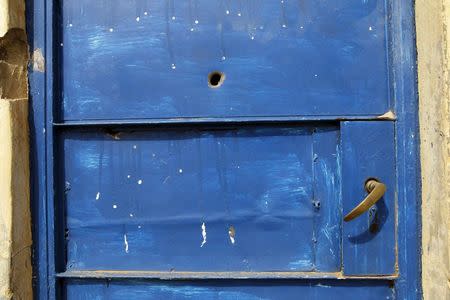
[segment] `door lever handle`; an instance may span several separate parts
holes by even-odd
[[[360,202],[357,206],[344,217],[344,221],[347,222],[352,220],[359,216],[365,212],[371,207],[379,200],[382,198],[386,191],[386,185],[382,183],[375,179],[369,179],[365,184],[365,190],[369,193],[364,200]]]

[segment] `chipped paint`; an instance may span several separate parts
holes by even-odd
[[[37,72],[45,72],[45,60],[43,56],[42,51],[40,48],[38,48],[34,50],[32,58],[33,62],[33,70]]]
[[[127,238],[127,236],[125,233],[123,236],[124,240],[125,252],[128,253],[129,253],[129,246]]]
[[[201,226],[201,228],[202,232],[201,230],[202,237],[203,239],[201,244],[200,247],[202,247],[206,244],[207,240],[206,226],[204,222],[203,222]]]
[[[235,226],[231,225],[228,230],[229,239],[234,246],[235,242],[235,236],[236,232],[234,227]]]
[[[377,116],[377,119],[384,120],[396,120],[396,116],[394,112],[390,110],[389,111],[381,115]]]

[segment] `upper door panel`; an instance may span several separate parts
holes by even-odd
[[[68,0],[61,3],[61,42],[57,44],[61,57],[60,90],[57,104],[61,120],[126,119],[197,117],[230,117],[311,116],[376,115],[389,111],[387,40],[386,31],[386,2],[379,0],[266,0],[226,0],[218,1],[196,0],[185,1],[109,0]],[[208,87],[208,74],[213,71],[222,71],[226,78],[219,88]]]

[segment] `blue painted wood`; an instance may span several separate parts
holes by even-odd
[[[403,51],[392,51],[393,79],[395,83],[394,96],[396,100],[395,108],[399,118],[396,124],[396,141],[398,200],[398,241],[398,258],[399,278],[396,282],[396,299],[422,299],[421,272],[421,221],[421,184],[419,147],[420,143],[419,134],[417,77],[416,70],[417,66],[414,5],[407,0],[392,1],[391,7],[392,15],[392,23],[391,28],[392,44]]]
[[[61,135],[59,153],[63,154],[59,185],[67,186],[65,194],[58,197],[60,203],[64,198],[67,223],[67,270],[93,270],[228,271],[339,271],[341,263],[340,238],[341,215],[339,206],[338,127],[315,128],[300,126],[296,127],[249,127],[213,130],[167,130],[148,131],[142,130],[118,132],[113,135],[102,132],[68,131]]]
[[[324,271],[330,271],[341,270],[342,259],[336,260],[335,257],[341,257],[342,249],[341,245],[342,225],[341,167],[340,164],[341,155],[340,146],[340,132],[329,128],[315,128],[313,135],[313,167],[314,187],[313,191],[314,221],[314,234],[313,241],[315,249],[315,263],[317,270]]]
[[[118,299],[171,299],[242,299],[246,300],[267,299],[283,299],[287,300],[308,299],[341,299],[356,300],[363,299],[367,300],[396,299],[389,282],[381,281],[376,282],[370,281],[351,281],[347,282],[319,281],[306,282],[298,281],[228,281],[186,282],[131,281],[125,282],[117,281],[107,282],[95,281],[89,283],[77,280],[68,280],[65,292],[67,299]]]
[[[419,167],[417,163],[417,140],[418,136],[417,123],[417,93],[415,79],[415,59],[413,13],[413,6],[410,1],[402,0],[388,3],[389,21],[387,39],[389,43],[390,64],[389,73],[389,98],[396,99],[395,107],[398,119],[395,142],[398,160],[398,217],[399,265],[400,279],[393,282],[396,293],[396,299],[420,299],[420,242],[416,234],[420,229],[418,214],[420,213],[419,180]],[[53,208],[53,189],[42,189],[39,183],[34,183],[33,203],[38,203],[33,209],[34,219],[40,222],[34,224],[35,232],[35,257],[36,299],[56,298],[54,286],[46,282],[54,282],[55,266],[46,264],[56,257],[63,257],[59,248],[55,249],[51,243],[47,249],[47,235],[52,241],[54,233],[52,222],[54,215],[50,214],[48,220],[46,212],[42,213],[48,204],[50,213]],[[53,168],[53,159],[45,154],[46,144],[46,132],[41,133],[41,129],[52,127],[53,110],[44,105],[54,99],[61,100],[59,82],[52,83],[53,68],[47,68],[49,75],[33,73],[30,78],[32,98],[32,115],[31,119],[32,129],[32,145],[35,150],[32,155],[34,170],[33,174],[38,177],[38,182],[45,182],[48,168]],[[59,12],[53,10],[50,4],[45,11],[45,0],[27,1],[28,27],[31,48],[41,48],[47,61],[58,60],[57,55],[60,51],[51,52],[52,48],[60,49],[58,26],[53,27],[53,16],[59,17]],[[305,115],[301,120],[320,120],[320,116]],[[62,234],[63,228],[56,227],[56,234]],[[46,164],[39,164],[45,160]],[[42,242],[36,244],[37,239]],[[371,285],[366,281],[367,286]]]
[[[49,269],[47,264],[49,256],[54,255],[49,251],[47,238],[48,226],[47,212],[48,202],[48,196],[46,188],[46,171],[47,165],[53,163],[46,160],[46,129],[48,124],[45,119],[46,113],[46,103],[45,90],[46,80],[45,73],[36,71],[30,66],[28,70],[29,88],[29,118],[30,140],[30,193],[32,218],[33,252],[33,280],[34,294],[37,299],[47,299],[48,295],[49,278],[48,275]],[[45,19],[45,0],[36,1],[26,1],[27,22],[26,22],[30,56],[35,49],[40,49],[45,57],[45,38],[46,34]]]
[[[387,11],[383,0],[295,1],[192,1],[79,0],[62,2],[60,7],[61,23],[61,40],[55,42],[62,57],[58,71],[62,85],[57,98],[61,120],[158,118],[181,117],[211,117],[311,115],[381,115],[389,110],[389,84],[387,36]],[[207,75],[213,71],[223,71],[226,77],[222,86],[215,89],[208,87]]]
[[[344,274],[348,275],[363,274],[392,274],[396,273],[396,212],[396,180],[394,134],[394,124],[390,122],[341,122],[342,166],[342,187],[343,209],[345,214],[350,211],[367,196],[364,185],[367,179],[375,178],[387,185],[387,190],[384,196],[365,214],[350,222],[344,223],[343,230],[343,254]]]

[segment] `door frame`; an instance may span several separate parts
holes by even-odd
[[[396,299],[421,299],[421,221],[421,210],[418,104],[414,3],[406,0],[386,0],[388,9],[389,33],[389,53],[391,98],[395,100],[394,106],[396,114],[395,129],[397,184],[397,242],[399,278],[395,282]],[[54,62],[58,54],[55,50],[60,45],[54,45],[53,38],[59,36],[59,29],[53,26],[55,20],[58,16],[53,13],[54,3],[60,1],[40,0],[26,1],[27,21],[27,30],[31,55],[36,59],[40,56],[45,60],[45,69],[35,68],[31,64],[29,70],[30,102],[29,121],[30,125],[31,189],[31,205],[33,224],[33,256],[34,294],[37,299],[55,299],[55,271],[57,267],[54,257],[56,241],[52,230],[47,229],[59,226],[55,222],[55,209],[52,202],[53,196],[53,152],[53,97],[58,88],[52,72],[58,67]]]

